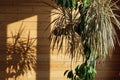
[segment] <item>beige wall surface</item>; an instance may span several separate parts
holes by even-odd
[[[40,1],[44,1],[54,5],[54,3],[50,0],[0,0],[0,80],[15,80],[15,76],[11,76],[14,74],[10,73],[12,74],[7,73],[7,69],[8,65],[6,65],[7,60],[6,57],[7,44],[10,43],[11,43],[11,36],[12,36],[11,32],[14,34],[16,34],[21,26],[23,26],[25,28],[23,34],[22,33],[22,38],[27,38],[27,37],[30,31],[30,38],[36,38],[36,40],[34,44],[35,49],[35,53],[37,63],[35,65],[34,70],[29,71],[23,75],[18,76],[16,79],[17,80],[67,80],[66,77],[63,76],[63,74],[65,70],[70,68],[70,60],[68,56],[64,56],[63,54],[59,55],[55,54],[51,54],[51,51],[50,42],[48,38],[50,33],[50,28],[49,28],[46,30],[45,30],[47,26],[52,20],[51,12],[53,9],[46,5],[40,2]],[[98,72],[97,73],[96,80],[120,80],[120,54],[118,54],[119,52],[120,47],[116,46],[115,55],[110,58],[109,58],[102,62],[98,62],[97,64],[97,68]],[[13,65],[16,65],[15,61],[14,63],[13,61]],[[76,62],[74,65],[77,64]],[[54,53],[56,53],[55,50]],[[15,73],[18,74],[20,73]]]

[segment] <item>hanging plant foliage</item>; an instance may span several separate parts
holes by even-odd
[[[56,4],[62,6],[63,6],[67,8],[77,8],[77,4],[78,6],[77,0],[55,0]]]
[[[117,14],[113,13],[113,9],[116,10],[114,9],[118,10],[119,9],[116,4],[118,2],[111,2],[111,0],[68,0],[55,0],[55,1],[57,5],[57,9],[56,7],[54,8],[58,11],[53,13],[55,15],[57,15],[57,17],[53,20],[51,24],[53,24],[51,32],[51,41],[53,49],[57,46],[58,52],[59,54],[59,50],[62,49],[63,42],[64,40],[68,41],[65,43],[68,44],[67,48],[65,50],[65,54],[66,54],[70,55],[71,61],[71,65],[74,58],[77,60],[80,58],[80,55],[83,55],[84,59],[83,63],[79,65],[74,69],[71,66],[70,70],[66,70],[64,74],[65,75],[71,80],[94,80],[94,78],[96,71],[95,66],[96,62],[98,59],[102,59],[104,58],[112,52],[115,46],[115,42],[119,42],[117,36],[114,25],[116,25],[117,28],[120,29],[120,22],[117,20],[116,15]]]

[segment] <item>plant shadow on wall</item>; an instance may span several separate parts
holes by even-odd
[[[56,47],[58,49],[58,53],[64,46],[64,42],[69,45],[65,46],[65,55],[69,55],[71,59],[71,61],[70,65],[71,65],[70,69],[65,71],[64,75],[67,75],[67,79],[68,78],[71,80],[94,80],[94,77],[96,73],[95,65],[97,60],[101,60],[103,59],[112,52],[115,47],[115,45],[114,43],[118,41],[118,40],[114,25],[113,25],[114,23],[119,30],[120,28],[120,24],[116,17],[117,16],[114,12],[113,14],[113,10],[117,10],[120,8],[115,4],[118,2],[113,2],[110,0],[104,0],[106,1],[100,0],[55,0],[57,7],[55,7],[49,4],[47,4],[57,10],[55,11],[57,12],[53,12],[53,16],[56,15],[56,16],[52,23],[50,24],[53,24],[51,32],[51,46],[53,47],[53,51]],[[74,60],[79,60],[81,55],[83,55],[84,59],[82,63],[79,64],[81,65],[77,65],[75,69],[73,69],[72,64]]]
[[[22,37],[22,33],[24,32],[24,28],[20,27],[20,29],[15,34],[11,32],[11,36],[13,37],[8,38],[9,43],[8,41],[7,45],[6,58],[6,79],[13,78],[16,80],[19,76],[23,75],[29,71],[33,70],[35,69],[36,59],[35,49],[34,42],[37,40],[35,39],[31,39],[30,36],[30,31],[28,34],[27,38]]]

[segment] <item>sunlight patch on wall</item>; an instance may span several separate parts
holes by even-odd
[[[37,57],[36,53],[37,39],[37,25],[38,27],[37,20],[37,16],[31,16],[33,17],[26,18],[22,20],[11,23],[7,25],[7,54],[6,58],[8,66],[6,70],[6,72],[9,73],[7,74],[12,76],[7,78],[9,79],[7,80],[14,80],[15,77],[18,80],[36,80],[36,72],[34,70],[36,66],[35,67],[36,61],[36,55]]]

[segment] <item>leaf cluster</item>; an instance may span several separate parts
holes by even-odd
[[[102,59],[104,58],[112,52],[115,46],[115,42],[119,42],[117,36],[114,24],[119,30],[120,28],[120,23],[116,17],[117,16],[119,16],[113,12],[113,10],[117,10],[120,8],[115,4],[118,2],[113,2],[110,0],[77,0],[55,0],[55,1],[57,4],[57,9],[55,6],[56,12],[53,12],[52,16],[56,15],[55,19],[50,23],[53,24],[51,31],[51,42],[52,48],[53,50],[57,48],[59,53],[60,50],[64,48],[66,54],[70,55],[72,61],[74,57],[75,58],[78,59],[80,58],[80,55],[83,55],[85,59],[85,63],[84,61],[83,64],[77,66],[74,73],[72,69],[70,70],[66,70],[65,73],[69,79],[74,80],[94,80],[94,76],[96,72],[95,67],[95,63],[98,58]],[[66,46],[64,46],[64,44],[69,44]],[[80,3],[80,4],[77,3],[81,2]],[[78,4],[77,5],[77,6],[74,5]]]
[[[88,64],[84,63],[80,65],[78,65],[75,69],[75,73],[73,73],[73,70],[66,70],[64,74],[64,77],[66,74],[68,79],[69,78],[71,80],[94,80],[94,78],[96,71],[94,67],[92,66],[88,66]]]
[[[92,0],[88,7],[82,5],[81,4],[79,8],[80,12],[81,15],[80,18],[78,25],[76,29],[76,32],[81,36],[82,36],[84,48],[89,48],[87,51],[90,49],[90,50],[94,49],[95,53],[94,54],[101,56],[99,57],[104,57],[108,55],[110,53],[112,53],[113,49],[116,46],[114,45],[116,41],[118,41],[117,35],[115,30],[114,23],[120,30],[120,22],[117,20],[116,15],[117,14],[113,13],[113,9],[117,9],[118,7],[116,6],[116,2],[112,3],[111,0],[108,1],[108,0],[103,1],[99,0],[100,1],[96,0]],[[85,49],[84,53],[86,51]],[[86,46],[87,43],[87,47]]]
[[[67,8],[75,8],[76,9],[78,4],[77,1],[78,0],[55,0],[56,4],[62,6],[63,6]]]

